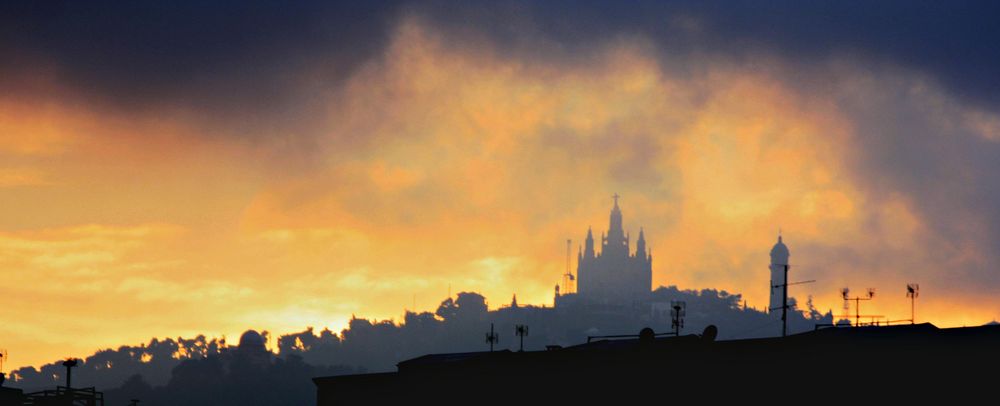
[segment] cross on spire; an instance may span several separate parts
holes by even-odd
[[[612,196],[614,200],[614,205],[617,206],[618,206],[618,200],[620,197],[620,195],[616,193]]]

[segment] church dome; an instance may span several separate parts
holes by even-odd
[[[789,249],[787,247],[783,242],[781,236],[779,235],[777,243],[773,247],[770,253],[772,259],[772,263],[787,263],[787,260],[790,255]]]
[[[244,351],[266,351],[265,341],[262,335],[256,331],[251,329],[243,333],[240,338],[238,348]]]

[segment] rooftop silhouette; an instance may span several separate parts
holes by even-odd
[[[826,328],[785,337],[716,341],[717,329],[712,325],[699,334],[657,338],[651,329],[625,339],[605,339],[563,348],[524,352],[480,352],[431,354],[399,362],[396,372],[315,378],[318,406],[330,406],[365,402],[379,404],[431,402],[444,396],[458,403],[471,403],[489,393],[497,393],[499,387],[510,387],[515,393],[531,397],[531,403],[569,403],[590,404],[598,399],[619,404],[653,397],[681,401],[765,401],[777,399],[815,400],[844,397],[844,391],[861,399],[909,399],[919,396],[952,396],[957,388],[970,388],[993,379],[983,367],[1000,359],[1000,325],[941,329],[929,324],[884,327]]]

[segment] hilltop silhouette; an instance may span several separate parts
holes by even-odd
[[[567,270],[562,287],[555,288],[554,306],[521,305],[514,296],[509,304],[490,309],[485,296],[475,292],[461,292],[440,302],[434,312],[406,312],[401,322],[352,317],[347,327],[337,334],[327,328],[317,333],[313,328],[276,337],[276,348],[269,349],[270,332],[247,330],[234,347],[221,338],[153,339],[147,344],[102,350],[79,361],[74,381],[80,386],[104,389],[108,402],[123,402],[129,399],[149,399],[145,404],[205,404],[224,405],[313,402],[315,394],[309,379],[314,376],[393,371],[399,362],[427,354],[483,351],[487,349],[529,351],[573,346],[596,337],[641,331],[673,332],[677,335],[700,331],[714,324],[721,340],[776,336],[782,331],[783,320],[776,314],[747,307],[741,295],[712,289],[684,290],[671,286],[650,290],[653,257],[641,228],[633,251],[630,237],[623,227],[623,213],[615,193],[607,230],[596,241],[590,228],[578,254],[576,275]],[[64,378],[64,369],[60,361],[37,368],[27,367],[11,372],[11,385],[31,391],[57,386]],[[811,330],[818,324],[833,324],[832,312],[821,313],[808,301],[805,309],[800,309],[795,298],[788,298],[787,328],[791,333]],[[780,238],[771,253],[771,309],[784,305],[784,298],[777,302],[775,269],[786,270],[790,253]],[[686,309],[682,320],[676,317],[678,305]],[[496,340],[484,341],[485,333],[492,331]]]
[[[147,344],[102,350],[81,359],[72,379],[79,386],[103,389],[108,404],[126,404],[129,399],[141,399],[144,405],[190,404],[243,405],[275,398],[301,400],[287,404],[309,404],[315,401],[315,390],[311,377],[394,370],[398,362],[430,353],[484,351],[489,348],[483,337],[493,322],[500,338],[496,350],[517,349],[514,324],[527,324],[532,329],[524,341],[526,350],[539,350],[548,345],[568,346],[585,342],[588,336],[638,331],[641,327],[650,326],[657,331],[669,331],[668,321],[650,324],[655,319],[646,314],[623,317],[600,314],[571,314],[554,307],[511,305],[488,311],[485,297],[475,292],[460,292],[453,298],[445,298],[434,312],[407,312],[402,321],[355,318],[339,334],[327,329],[316,332],[313,328],[277,337],[276,348],[268,349],[265,345],[268,333],[246,332],[238,345],[231,345],[223,339],[211,339],[201,336],[191,339],[153,339]],[[658,301],[685,300],[689,310],[684,332],[698,332],[710,324],[719,325],[720,339],[775,336],[781,321],[766,313],[741,307],[741,295],[711,289],[683,290],[670,286],[657,289],[650,294]],[[62,383],[65,369],[59,360],[40,368],[26,367],[13,371],[6,385],[31,391],[53,387]],[[831,323],[833,315],[808,308],[790,313],[790,328],[794,331],[811,330],[815,323]],[[267,393],[258,393],[255,388],[268,387]]]

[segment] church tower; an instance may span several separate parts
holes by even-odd
[[[602,250],[601,255],[605,257],[628,257],[629,242],[624,232],[622,222],[622,213],[618,205],[618,201],[619,195],[614,194],[614,205],[610,214],[609,227],[607,235],[602,243]]]
[[[781,285],[785,283],[785,268],[789,263],[790,253],[786,245],[782,242],[782,237],[779,232],[778,240],[770,252],[770,271],[771,275],[770,292],[770,302],[769,309],[780,309],[783,305],[783,292],[781,287],[774,287],[777,285]]]
[[[616,193],[609,218],[609,227],[606,233],[602,233],[600,244],[600,252],[596,252],[592,230],[588,229],[585,245],[578,255],[577,272],[577,293],[580,299],[590,303],[617,306],[631,306],[648,299],[652,284],[651,265],[651,256],[648,252],[644,232],[640,231],[635,252],[631,252],[630,239],[623,226],[623,215],[618,203],[619,197]]]

